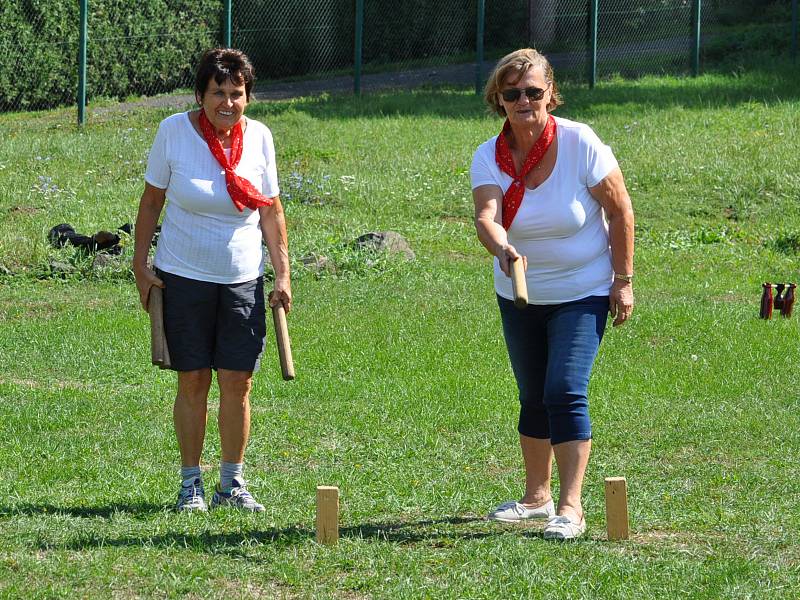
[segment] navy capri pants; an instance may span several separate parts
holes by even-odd
[[[542,439],[550,439],[552,444],[591,439],[591,428],[588,406],[587,390],[592,367],[605,329],[609,308],[609,296],[590,296],[582,299],[554,305],[529,305],[522,309],[516,308],[513,302],[498,296],[505,340],[519,391],[520,411],[518,430],[524,436]]]

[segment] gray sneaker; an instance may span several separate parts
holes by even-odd
[[[189,512],[198,511],[203,512],[207,511],[207,506],[204,497],[204,490],[201,478],[195,478],[183,481],[178,496],[175,509],[179,512]]]
[[[246,481],[234,477],[232,488],[227,492],[223,491],[218,482],[211,503],[212,508],[227,506],[246,511],[257,512],[265,512],[265,507],[257,502],[246,488]]]

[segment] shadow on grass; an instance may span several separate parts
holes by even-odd
[[[797,100],[800,96],[800,78],[797,71],[789,64],[778,63],[775,67],[741,72],[710,74],[697,78],[659,78],[647,77],[637,80],[616,80],[611,83],[601,82],[592,90],[583,85],[565,84],[561,90],[567,104],[555,114],[580,117],[586,111],[605,111],[624,106],[628,112],[631,105],[639,105],[644,109],[678,107],[689,109],[701,109],[737,106],[753,102],[770,103]],[[435,88],[375,92],[358,97],[350,95],[315,96],[299,98],[291,102],[264,102],[252,104],[247,111],[250,116],[269,121],[269,117],[293,111],[314,119],[339,119],[380,118],[386,116],[434,116],[458,119],[483,117],[487,113],[481,97],[451,85]]]
[[[140,503],[132,504],[112,504],[104,506],[89,506],[85,507],[61,506],[46,504],[18,504],[11,506],[0,505],[0,517],[55,515],[60,515],[81,518],[107,518],[119,514],[126,514],[139,518],[158,513],[164,512],[168,508],[163,505]]]
[[[100,547],[137,547],[182,548],[216,554],[228,554],[246,558],[251,554],[247,551],[255,545],[269,545],[276,548],[281,548],[305,544],[315,539],[315,530],[309,527],[295,526],[261,529],[254,523],[254,530],[231,533],[217,533],[202,531],[195,534],[176,532],[150,536],[128,536],[115,538],[92,532],[83,533],[76,539],[64,544],[39,542],[40,549],[53,549],[82,550]],[[437,547],[448,547],[458,542],[488,538],[513,532],[524,537],[543,537],[541,528],[506,526],[488,522],[481,517],[444,517],[444,518],[405,522],[380,522],[339,528],[340,539],[355,539],[403,544],[423,543]],[[208,522],[197,520],[198,527],[207,527]],[[483,527],[476,528],[470,526],[483,523]],[[183,525],[192,523],[187,519]],[[36,514],[49,512],[42,510]],[[196,515],[188,515],[190,520]]]

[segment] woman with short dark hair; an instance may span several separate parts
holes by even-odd
[[[590,452],[592,439],[587,393],[589,378],[610,311],[616,326],[626,321],[633,311],[633,211],[620,169],[610,148],[601,142],[589,126],[549,114],[562,102],[549,61],[534,49],[516,50],[499,61],[486,84],[485,99],[490,111],[506,119],[501,133],[480,145],[474,155],[471,171],[477,235],[494,258],[494,282],[509,356],[519,390],[520,412],[518,427],[526,474],[523,498],[503,503],[489,513],[489,518],[509,522],[548,518],[544,538],[571,539],[582,536],[586,528],[581,499],[582,483]],[[514,261],[522,261],[528,288],[528,304],[521,310],[514,306],[510,273]],[[554,505],[550,490],[553,454],[558,467],[560,483],[558,506]]]
[[[258,367],[266,333],[262,240],[266,243],[275,274],[271,306],[281,303],[288,312],[292,306],[286,225],[280,200],[274,147],[271,132],[266,126],[243,115],[253,91],[254,71],[246,55],[238,50],[218,48],[204,52],[196,72],[195,94],[200,109],[172,115],[161,122],[148,158],[145,185],[136,221],[133,269],[142,305],[146,310],[151,286],[163,288],[165,330],[172,366],[179,375],[173,417],[182,460],[181,485],[175,509],[182,511],[207,510],[200,466],[206,423],[208,394],[215,369],[220,393],[218,421],[221,440],[221,475],[210,504],[258,512],[265,510],[248,491],[243,475],[243,459],[250,428],[249,396],[253,373]],[[165,202],[166,210],[151,271],[147,263],[148,248]]]

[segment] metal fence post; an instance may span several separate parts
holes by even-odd
[[[229,48],[232,47],[232,0],[225,0],[224,5],[224,37],[223,42],[225,47]]]
[[[88,0],[80,0],[79,50],[78,57],[78,91],[77,95],[78,111],[78,125],[84,125],[86,120],[85,107],[86,109],[86,87],[87,65],[87,49],[88,27]]]
[[[699,76],[700,70],[700,42],[701,20],[701,0],[694,0],[693,13],[693,29],[694,41],[692,53],[692,66],[693,76],[695,77]]]
[[[354,93],[356,96],[360,95],[361,87],[362,54],[363,36],[364,10],[364,0],[356,0],[355,9],[355,22],[354,75]]]
[[[792,60],[796,62],[798,47],[798,0],[792,0],[792,31],[791,54]]]
[[[483,77],[484,45],[485,21],[485,0],[478,0],[477,7],[477,22],[476,45],[476,71],[475,90],[476,96],[480,94],[482,89]]]
[[[589,24],[589,66],[588,79],[590,88],[595,87],[597,76],[597,55],[598,33],[598,0],[589,0],[590,7]]]

